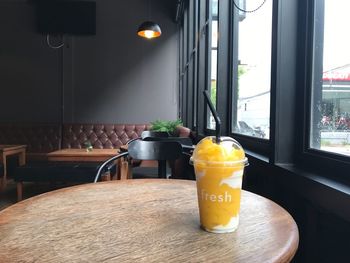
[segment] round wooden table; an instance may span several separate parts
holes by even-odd
[[[282,208],[270,200],[249,192],[243,191],[239,228],[235,232],[226,234],[209,233],[200,229],[195,182],[191,181],[158,179],[136,180],[117,181],[88,184],[62,189],[37,196],[18,203],[0,212],[0,262],[166,262],[289,262],[298,248],[298,229],[292,217]]]

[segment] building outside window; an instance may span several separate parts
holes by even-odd
[[[315,7],[313,55],[313,61],[310,128],[309,148],[350,156],[350,54],[349,50],[350,44],[350,39],[347,34],[350,23],[350,15],[349,17],[350,3],[348,0],[319,0],[315,2]]]
[[[269,139],[270,121],[270,97],[271,75],[271,59],[272,37],[272,5],[273,1],[269,0],[254,1],[252,0],[234,0],[236,10],[234,14],[238,17],[237,21],[239,25],[232,29],[237,31],[235,35],[237,39],[233,44],[233,49],[237,52],[233,62],[234,67],[233,96],[232,129],[234,133],[266,139]]]

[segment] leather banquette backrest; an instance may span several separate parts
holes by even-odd
[[[83,124],[72,123],[68,124],[63,124],[63,129],[62,148],[84,148],[86,142],[90,142],[93,147],[99,149],[118,148],[122,145],[126,144],[129,140],[140,137],[141,133],[145,130],[149,130],[151,126],[144,124],[133,125],[123,124]]]
[[[53,151],[60,149],[61,143],[61,124],[55,124],[27,123],[0,123],[0,144],[23,144],[27,145],[26,151],[32,153],[45,153]]]

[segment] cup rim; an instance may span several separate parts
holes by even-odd
[[[217,161],[210,161],[199,159],[195,159],[192,157],[191,157],[189,162],[192,166],[193,165],[196,163],[203,163],[210,164],[211,167],[222,167],[222,165],[223,163],[225,167],[232,167],[236,166],[241,165],[243,164],[244,166],[245,167],[249,165],[247,156],[246,158],[245,156],[244,159],[239,160],[235,161],[223,161],[225,162]]]

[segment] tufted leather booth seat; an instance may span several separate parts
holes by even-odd
[[[87,163],[51,162],[38,162],[34,163],[28,164],[21,166],[15,167],[14,180],[17,182],[55,182],[59,181],[66,182],[93,182],[95,176],[99,167],[100,163]]]
[[[14,179],[17,184],[17,191],[18,201],[22,200],[22,182],[47,182],[92,183],[94,180],[97,172],[101,164],[102,163],[84,162],[80,163],[72,162],[35,162],[33,163],[25,164],[25,165],[16,167],[14,170]],[[116,164],[112,164],[105,168],[103,173],[107,173],[113,175],[116,171]]]
[[[23,144],[27,145],[26,152],[27,150],[27,156],[30,160],[31,157],[42,156],[46,153],[60,149],[61,145],[61,126],[58,124],[48,124],[26,123],[0,123],[0,144]]]
[[[144,124],[136,125],[108,124],[63,124],[63,135],[62,148],[84,148],[84,143],[89,140],[93,147],[93,148],[102,149],[114,148],[118,148],[122,145],[125,145],[129,140],[134,139],[140,137],[141,133],[145,130],[149,130],[152,125],[142,125]]]
[[[118,148],[122,145],[126,144],[129,140],[140,137],[142,132],[151,128],[151,124],[93,124],[71,123],[64,124],[40,123],[0,123],[0,144],[27,144],[27,153],[31,158],[31,154],[43,154],[57,150],[67,148],[84,148],[85,141],[90,141],[94,148]],[[188,137],[193,138],[191,130],[180,125],[175,132],[175,136],[182,137]]]
[[[20,123],[0,123],[0,144],[23,144],[27,145],[26,153],[28,161],[42,161],[46,159],[46,153],[65,148],[84,148],[85,141],[90,141],[94,148],[118,148],[131,139],[137,138],[141,135],[142,131],[150,129],[151,125],[147,124],[86,124],[76,123],[64,124]]]

